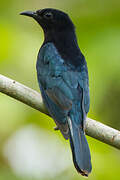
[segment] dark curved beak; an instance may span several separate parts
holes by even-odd
[[[25,15],[26,16],[33,17],[33,18],[37,16],[37,13],[35,12],[30,11],[26,11],[19,14],[21,15]]]

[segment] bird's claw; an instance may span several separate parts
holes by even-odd
[[[55,129],[53,130],[59,130],[58,126],[57,126],[53,128]]]

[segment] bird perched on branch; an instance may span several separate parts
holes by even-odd
[[[77,40],[75,32],[75,28],[71,20],[67,14],[59,10],[48,8],[46,9],[38,10],[35,12],[27,11],[20,14],[29,16],[34,18],[42,28],[44,33],[44,41],[39,51],[38,55],[36,69],[37,67],[37,73],[38,81],[42,95],[44,103],[50,114],[54,120],[57,126],[56,130],[59,129],[63,135],[65,139],[69,139],[73,157],[73,160],[75,167],[80,174],[84,176],[88,176],[92,169],[90,152],[84,130],[85,122],[86,117],[89,110],[89,86],[88,73],[87,66],[85,58],[82,53],[78,46]]]

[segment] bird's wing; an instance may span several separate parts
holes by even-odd
[[[78,102],[79,104],[81,103],[83,107],[82,107],[85,113],[87,113],[89,109],[89,96],[88,79],[86,71],[84,71],[84,67],[82,71],[72,69],[71,66],[65,64],[64,60],[61,57],[56,50],[54,46],[52,46],[50,42],[48,46],[49,47],[42,49],[44,50],[40,52],[38,56],[37,71],[38,79],[39,83],[42,88],[42,93],[43,99],[48,109],[52,116],[58,124],[64,124],[68,123],[66,118],[68,113],[72,107],[73,104]]]
[[[66,123],[67,119],[66,121],[66,116],[65,112],[61,111],[59,107],[55,104],[51,98],[50,99],[46,92],[43,88],[44,87],[40,86],[41,93],[43,98],[44,103],[49,112],[51,116],[54,120],[59,130],[60,130],[66,140],[67,139],[69,138],[68,124]]]
[[[49,76],[49,78],[46,78],[47,85],[46,92],[50,99],[51,97],[52,101],[62,109],[65,110],[70,110],[73,102],[81,102],[84,110],[86,114],[88,113],[89,109],[89,88],[88,81],[87,77],[84,76],[83,72],[68,70],[69,71],[64,71],[60,73],[59,72],[59,76]]]
[[[59,88],[55,86],[56,87],[54,87],[50,89],[48,89],[46,90],[46,94],[47,94],[49,98],[51,98],[53,102],[63,110],[70,110],[72,106],[72,101],[64,95],[64,94]]]
[[[45,91],[45,92],[47,95],[60,111],[60,113],[63,112],[67,115],[72,109],[73,112],[75,116],[76,113],[76,119],[77,125],[79,121],[79,124],[84,128],[86,116],[89,110],[89,94],[88,81],[83,75],[81,72],[77,72],[69,70],[69,71],[62,72],[58,77],[53,77],[49,76],[49,80],[45,82],[47,82],[47,87]],[[59,116],[58,109],[57,112],[57,116],[59,123],[63,123],[64,117],[63,119],[58,118]]]

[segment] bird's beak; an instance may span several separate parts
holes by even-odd
[[[19,14],[22,15],[23,15],[35,18],[37,15],[37,13],[35,12],[30,11],[26,11]]]

